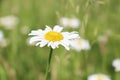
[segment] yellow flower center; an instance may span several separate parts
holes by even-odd
[[[98,79],[96,80],[103,80],[103,78],[102,77],[98,77]]]
[[[63,39],[64,38],[62,34],[58,32],[53,31],[49,31],[51,32],[46,33],[44,37],[46,38],[44,39],[54,42],[59,41]]]
[[[77,45],[82,45],[82,40],[78,40],[76,41]]]

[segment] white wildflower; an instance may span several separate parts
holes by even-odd
[[[81,39],[76,39],[71,41],[71,47],[77,51],[85,50],[89,50],[90,49],[90,45],[88,40],[83,39],[79,38]]]
[[[64,46],[68,51],[69,49],[70,42],[72,39],[76,39],[80,37],[79,36],[76,32],[61,32],[63,28],[64,27],[61,27],[57,25],[56,26],[55,25],[53,29],[48,26],[46,26],[45,30],[40,30],[42,29],[36,30],[30,31],[32,32],[28,35],[34,36],[32,38],[31,36],[30,43],[32,43],[36,42],[36,46],[40,45],[38,46],[43,47],[45,47],[43,46],[48,45],[48,47],[52,47],[54,49],[60,47],[57,45],[61,45]]]
[[[2,17],[0,19],[0,25],[5,27],[7,29],[13,29],[18,23],[18,18],[12,15],[8,16]]]
[[[60,23],[59,21],[60,25],[61,25],[65,27],[78,28],[80,25],[80,21],[76,18],[69,18],[64,17],[60,18]]]
[[[90,75],[87,80],[111,80],[109,76],[102,74],[92,74],[94,75]]]
[[[116,72],[120,71],[120,59],[115,59],[112,64],[115,69]]]

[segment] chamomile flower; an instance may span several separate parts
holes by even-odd
[[[63,27],[68,27],[71,28],[69,27],[74,28],[78,28],[80,25],[80,21],[76,18],[71,18],[64,17],[60,18],[60,22],[59,20],[60,25],[65,26]]]
[[[4,26],[6,29],[13,29],[18,23],[18,18],[12,15],[8,16],[2,17],[0,19],[0,25]]]
[[[46,26],[45,30],[41,30],[41,29],[30,31],[32,32],[28,35],[34,36],[32,38],[31,36],[30,43],[32,43],[36,42],[36,46],[40,45],[38,46],[43,47],[46,45],[48,45],[48,47],[52,47],[52,49],[58,48],[60,44],[61,45],[64,46],[68,51],[69,49],[70,41],[74,39],[75,39],[79,38],[79,34],[78,36],[77,32],[61,32],[63,28],[64,27],[61,27],[57,25],[53,27],[53,29],[48,26]]]
[[[90,75],[87,80],[111,80],[109,76],[102,74],[92,74],[94,75]]]
[[[71,44],[70,44],[73,49],[77,51],[85,50],[89,50],[90,49],[90,45],[88,40],[83,39],[79,38],[81,39],[76,39],[71,41]]]
[[[120,59],[115,59],[112,64],[115,69],[116,72],[120,71]]]

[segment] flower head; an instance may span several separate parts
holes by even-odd
[[[72,40],[70,46],[71,44],[71,47],[77,51],[85,50],[89,50],[90,49],[90,45],[88,40],[82,39],[81,38],[79,39]]]
[[[90,75],[88,78],[88,80],[111,80],[109,76],[102,74],[92,74],[94,75]]]
[[[80,24],[80,21],[76,18],[70,18],[62,17],[64,18],[60,18],[60,25],[61,25],[65,27],[78,28]]]
[[[61,32],[63,28],[64,27],[61,27],[57,25],[56,26],[55,25],[53,29],[48,26],[46,26],[45,30],[40,30],[42,29],[36,30],[30,31],[32,32],[28,35],[32,35],[34,37],[31,37],[30,42],[31,43],[32,43],[36,42],[36,46],[40,45],[38,46],[43,47],[45,47],[43,46],[48,45],[48,48],[50,46],[54,49],[60,47],[57,45],[61,45],[64,46],[68,51],[69,49],[70,41],[74,39],[80,38],[79,37],[79,35],[75,32]]]
[[[6,29],[13,29],[18,23],[18,18],[12,15],[8,16],[2,17],[0,19],[0,25],[4,26]]]
[[[116,73],[118,71],[120,71],[120,59],[115,59],[112,64],[115,69]]]

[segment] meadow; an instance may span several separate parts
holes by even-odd
[[[71,50],[67,50],[61,45],[59,45],[59,48],[54,49],[52,55],[50,67],[50,71],[48,75],[46,80],[120,80],[120,61],[116,67],[114,65],[113,67],[113,61],[117,59],[119,59],[120,60],[120,0],[0,0],[0,80],[45,80],[45,74],[49,55],[50,49],[50,47],[46,46],[43,47],[35,46],[35,44],[30,44],[29,42],[29,38],[32,37],[28,35],[32,30],[36,30],[40,29],[44,30],[46,25],[50,26],[52,29],[55,25],[59,25],[63,27],[63,31],[69,32],[76,31],[77,31],[81,39],[86,39],[89,43],[89,49],[84,48],[80,48],[80,50],[76,50],[72,48],[69,49]],[[105,79],[101,77],[94,79],[88,79],[89,75],[90,76],[95,74],[102,74],[107,76],[111,79]],[[77,19],[79,23],[78,22],[77,28],[72,27],[73,25],[71,26],[72,21],[69,20],[72,18]],[[68,22],[68,26],[64,27],[60,21],[61,18],[69,19]],[[17,18],[12,21],[11,17],[10,19],[5,21],[5,23],[2,19],[6,16],[11,16]],[[79,46],[82,43],[78,43]],[[73,23],[74,25],[74,20]],[[118,71],[116,68],[117,67]]]

